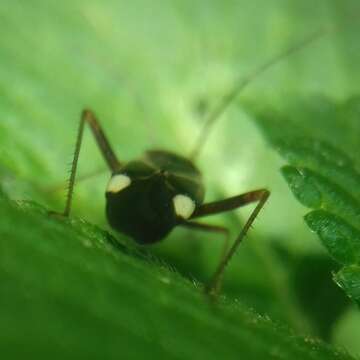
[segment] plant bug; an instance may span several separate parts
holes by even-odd
[[[204,188],[201,175],[194,162],[203,147],[214,124],[240,92],[258,76],[283,59],[300,50],[324,33],[322,29],[265,63],[250,75],[236,82],[234,87],[219,103],[209,115],[206,120],[192,152],[188,158],[163,150],[153,150],[145,152],[143,157],[126,163],[118,160],[98,120],[91,110],[84,110],[81,117],[72,165],[65,208],[61,215],[66,217],[70,214],[77,168],[85,123],[89,125],[99,148],[111,172],[111,177],[106,188],[106,213],[109,224],[116,230],[134,239],[138,244],[147,245],[160,241],[168,235],[175,226],[183,226],[206,231],[228,233],[226,228],[195,221],[200,218],[233,210],[252,203],[257,204],[229,250],[225,251],[210,281],[206,287],[206,292],[211,295],[215,295],[219,292],[222,276],[227,265],[271,194],[267,189],[259,189],[218,201],[204,203]]]

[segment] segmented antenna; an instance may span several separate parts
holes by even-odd
[[[227,93],[213,110],[208,114],[200,134],[197,139],[193,150],[190,155],[190,159],[193,160],[198,156],[208,138],[211,131],[216,121],[220,119],[221,115],[225,112],[228,107],[244,89],[248,85],[259,76],[267,70],[291,55],[301,50],[308,45],[324,35],[330,30],[326,28],[318,30],[305,38],[301,41],[293,46],[290,47],[281,53],[275,56],[256,69],[255,71],[244,77],[237,80],[233,88]]]

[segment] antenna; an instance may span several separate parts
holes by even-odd
[[[275,65],[295,53],[301,50],[305,47],[329,32],[329,28],[322,28],[308,36],[301,41],[275,56],[263,64],[254,71],[246,76],[237,80],[231,90],[225,95],[208,115],[201,131],[197,139],[193,150],[190,155],[190,159],[193,160],[197,157],[205,144],[216,121],[220,119],[221,115],[225,112],[229,105],[234,101],[241,91],[254,80]]]

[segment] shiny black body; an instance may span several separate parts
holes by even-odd
[[[150,244],[161,240],[177,225],[184,220],[176,216],[173,201],[174,196],[181,194],[190,197],[198,207],[203,203],[204,195],[204,189],[200,172],[190,160],[170,152],[158,151],[147,151],[142,158],[124,164],[115,174],[122,174],[127,176],[132,180],[130,185],[117,193],[107,192],[106,215],[111,226],[116,230],[131,237],[140,244]]]

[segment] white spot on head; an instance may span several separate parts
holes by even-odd
[[[189,197],[185,195],[179,194],[175,196],[174,195],[173,202],[174,206],[176,215],[183,218],[183,219],[187,219],[191,216],[195,209],[195,202]]]
[[[131,184],[131,180],[128,176],[121,174],[115,174],[117,175],[113,175],[109,181],[107,187],[106,192],[117,193],[119,192],[130,185]]]

